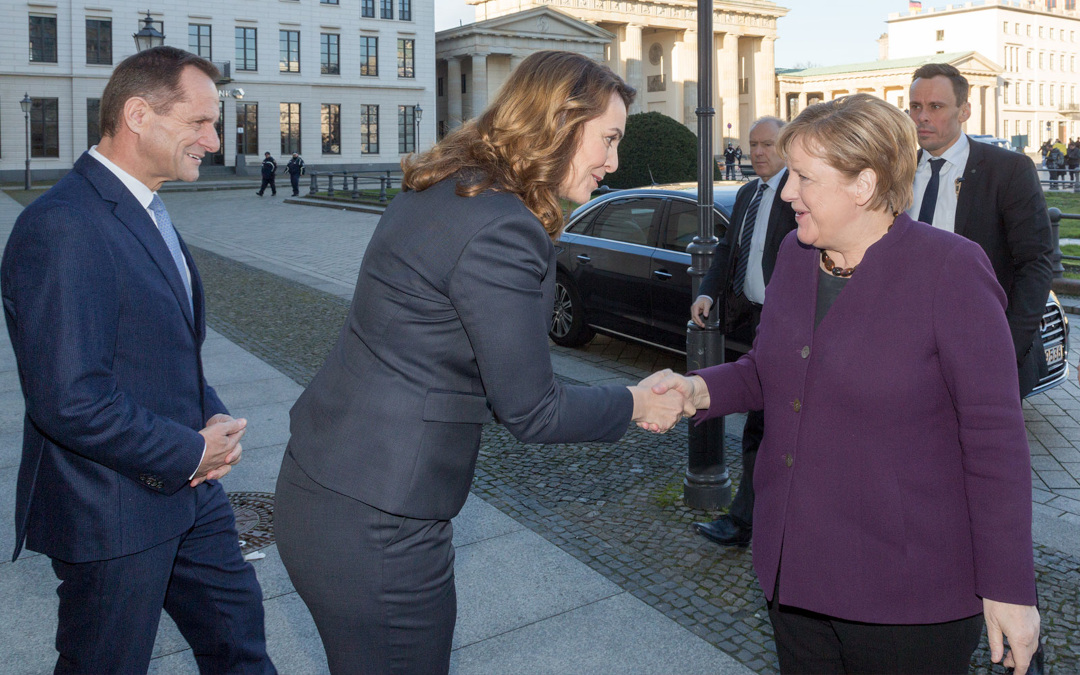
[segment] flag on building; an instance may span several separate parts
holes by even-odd
[[[909,11],[916,10],[922,10],[922,4],[921,0],[909,0],[908,7]]]

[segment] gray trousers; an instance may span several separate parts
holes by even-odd
[[[275,502],[275,533],[281,558],[297,591],[311,613],[321,637],[332,674],[435,674],[448,672],[456,612],[451,521],[419,520],[390,514],[323,487],[306,475],[287,451],[278,478]]]

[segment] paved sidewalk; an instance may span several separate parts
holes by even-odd
[[[452,663],[454,673],[721,673],[752,673],[732,658],[474,495],[454,522],[459,613]],[[201,193],[182,207],[177,196],[169,195],[169,209],[188,241],[348,295],[373,222],[358,226],[354,215],[339,220],[319,209],[273,205],[268,200],[243,209],[243,217],[222,217],[220,207],[231,208],[238,200],[229,194],[218,204]],[[302,387],[212,330],[204,348],[207,377],[235,414],[249,419],[244,459],[223,482],[233,492],[271,493],[288,436],[288,411]],[[46,557],[25,551],[17,562],[0,562],[0,597],[7,609],[0,620],[0,649],[5,655],[4,673],[50,673],[55,659],[56,582]],[[259,551],[267,557],[253,561],[264,591],[268,648],[282,674],[326,673],[326,662],[312,619],[293,589],[273,544]],[[0,556],[13,549],[12,515],[21,441],[23,406],[9,340],[3,330],[0,346],[0,484]],[[151,673],[196,673],[194,658],[169,617],[164,616],[155,647]],[[21,207],[9,197],[0,194],[0,243],[5,240]],[[288,215],[320,216],[318,224],[273,217],[272,208],[288,209]],[[320,229],[322,251],[304,245],[314,239],[297,233],[298,227]]]

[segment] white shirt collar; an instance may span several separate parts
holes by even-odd
[[[148,209],[151,202],[155,194],[143,183],[129,174],[99,152],[96,145],[88,149],[88,153],[114,174],[130,191],[144,209]]]
[[[966,133],[961,133],[957,141],[942,154],[938,157],[932,157],[929,152],[923,151],[920,164],[928,163],[930,159],[945,159],[949,165],[955,166],[962,169],[966,165],[966,161],[969,153],[969,141]]]
[[[779,171],[767,181],[765,182],[767,186],[775,191],[778,191],[778,187],[780,182],[783,178],[786,171],[786,167],[784,167]]]

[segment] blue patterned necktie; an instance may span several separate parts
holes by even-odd
[[[732,283],[732,288],[737,296],[744,294],[744,290],[750,254],[751,244],[762,196],[768,185],[762,180],[747,210],[744,220],[739,247],[739,254]]]
[[[189,306],[194,317],[192,299],[192,291],[188,273],[177,235],[167,211],[159,196],[155,194],[149,206],[155,217],[158,228],[166,244],[186,290]]]
[[[939,188],[939,174],[942,167],[946,160],[941,158],[929,160],[932,173],[931,177],[927,183],[920,209],[918,220],[927,224],[933,224],[933,219],[935,211]]]

